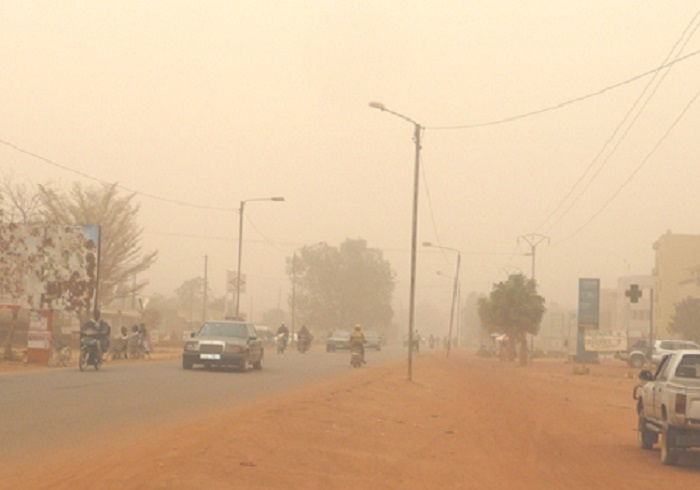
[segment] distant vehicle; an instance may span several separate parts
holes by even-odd
[[[659,365],[664,356],[678,350],[684,350],[693,349],[700,350],[700,345],[696,342],[684,340],[660,340],[655,342],[652,354],[652,363]]]
[[[374,331],[364,331],[365,343],[365,347],[368,349],[373,349],[379,351],[381,350],[382,338],[378,332]]]
[[[651,354],[651,362],[657,366],[664,356],[672,352],[684,349],[700,349],[700,345],[694,342],[686,340],[662,339],[653,341],[653,348]],[[618,358],[627,362],[629,366],[636,368],[642,367],[647,360],[649,342],[645,339],[641,339],[634,343],[628,350],[616,353]]]
[[[326,352],[333,352],[337,350],[349,350],[350,346],[350,340],[351,332],[348,330],[340,329],[332,332],[330,336],[326,340]]]
[[[246,371],[249,364],[256,370],[262,369],[264,354],[263,342],[258,336],[253,324],[237,321],[224,320],[220,321],[209,321],[203,324],[198,331],[185,343],[183,352],[182,365],[184,369],[190,369],[197,363],[207,368],[216,367],[235,367],[241,371]]]

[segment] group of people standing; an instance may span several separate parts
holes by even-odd
[[[150,357],[151,349],[149,335],[144,323],[135,324],[131,327],[130,331],[126,326],[122,326],[120,330],[120,336],[118,337],[114,347],[111,352],[111,359],[125,359],[127,358],[134,359]]]

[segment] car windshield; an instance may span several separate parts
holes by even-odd
[[[227,337],[232,337],[245,338],[247,335],[247,325],[243,323],[217,322],[210,323],[205,323],[201,328],[198,334],[200,336]]]
[[[365,332],[364,335],[366,339],[375,339],[379,338],[379,334],[377,332],[369,331],[367,332]]]
[[[337,338],[341,338],[341,339],[350,337],[350,332],[348,331],[342,330],[338,330],[333,332],[332,337]]]

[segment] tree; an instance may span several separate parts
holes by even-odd
[[[30,189],[27,185],[14,182],[12,178],[9,174],[5,174],[0,185],[0,224],[7,223],[27,224],[38,220],[39,214],[39,201],[38,194]],[[12,321],[9,326],[3,347],[3,359],[10,360],[13,358],[12,347],[18,324],[18,309],[13,307],[12,314]]]
[[[38,193],[25,184],[15,182],[9,174],[5,174],[0,185],[0,223],[12,223],[25,224],[34,222],[39,220],[40,214],[40,199]]]
[[[74,183],[69,193],[64,193],[47,186],[39,185],[39,195],[42,206],[41,213],[45,222],[52,224],[90,225],[99,225],[101,229],[100,262],[97,305],[105,305],[114,300],[135,295],[143,289],[147,283],[136,281],[137,276],[148,269],[156,261],[157,251],[143,254],[141,247],[142,229],[136,222],[140,206],[133,203],[135,194],[120,196],[116,184],[106,184],[95,187],[85,187],[78,183]]]
[[[378,327],[387,328],[393,315],[391,304],[394,273],[380,250],[367,248],[366,241],[360,239],[354,240],[348,239],[337,248],[323,243],[312,246],[307,246],[287,260],[287,273],[292,284],[292,290],[289,301],[298,324],[307,324],[328,329],[347,328],[355,323],[374,328]]]
[[[681,338],[698,342],[700,342],[700,298],[688,297],[676,304],[674,314],[669,325],[669,331],[680,336]]]
[[[509,276],[507,281],[495,284],[489,296],[479,299],[478,312],[482,327],[490,332],[507,334],[520,348],[520,365],[527,365],[527,334],[536,335],[539,329],[539,325],[546,310],[544,298],[537,294],[535,280],[528,279],[522,274],[514,274]]]
[[[189,311],[189,318],[191,322],[195,320],[203,318],[202,310],[203,312],[204,292],[204,279],[201,277],[196,277],[183,282],[174,292],[180,309]]]

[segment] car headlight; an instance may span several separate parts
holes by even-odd
[[[186,351],[198,351],[199,349],[199,347],[198,342],[191,341],[193,342],[186,342],[184,349]]]
[[[225,352],[239,354],[237,353],[242,353],[245,351],[244,350],[243,346],[236,344],[229,344],[227,343],[224,348]]]

